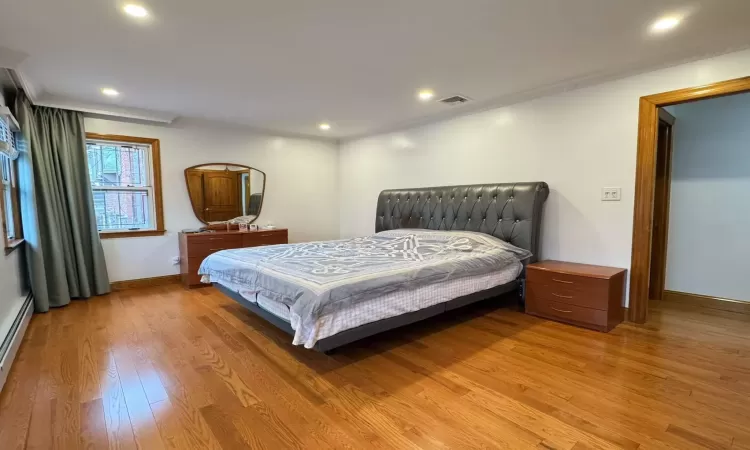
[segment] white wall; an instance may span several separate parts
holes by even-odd
[[[91,118],[86,118],[85,125],[88,132],[156,138],[160,139],[165,228],[169,231],[165,236],[111,239],[102,240],[111,281],[137,279],[179,273],[179,267],[172,264],[171,258],[179,254],[177,233],[182,229],[201,226],[192,211],[184,181],[184,168],[194,165],[211,162],[231,162],[252,166],[267,172],[266,195],[258,224],[265,225],[270,222],[280,227],[289,228],[290,242],[333,239],[338,237],[338,213],[337,190],[338,158],[337,144],[329,142],[262,135],[234,127],[223,128],[193,122],[166,126],[148,125]]]
[[[675,106],[670,110],[676,117],[674,133],[666,289],[683,292],[750,301],[750,282],[748,256],[750,252],[750,93]]]
[[[374,229],[375,200],[382,189],[453,184],[542,180],[549,183],[552,191],[545,210],[541,257],[629,268],[632,236],[638,106],[640,96],[750,75],[750,51],[743,51],[674,67],[430,125],[343,143],[340,151],[339,182],[341,204],[340,229],[343,237],[371,233]],[[622,187],[621,202],[605,203],[600,201],[602,187]]]

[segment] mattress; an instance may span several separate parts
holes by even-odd
[[[514,262],[497,271],[488,274],[462,277],[410,289],[399,290],[362,302],[349,305],[342,309],[328,313],[316,319],[314,323],[305,325],[305,321],[293,320],[292,313],[287,305],[280,301],[272,299],[259,292],[251,292],[239,285],[225,281],[217,281],[221,285],[238,293],[244,298],[283,320],[291,324],[297,323],[293,344],[303,345],[307,348],[313,348],[317,341],[365,324],[405,314],[446,302],[458,297],[478,292],[509,283],[516,279],[522,271],[523,265],[519,262]]]

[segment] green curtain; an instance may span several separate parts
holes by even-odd
[[[83,114],[73,111],[33,106],[21,92],[16,100],[16,116],[19,121],[24,139],[19,160],[19,188],[21,197],[23,230],[27,245],[27,261],[36,310],[45,313],[49,308],[67,305],[74,298],[84,298],[108,293],[110,288],[104,255],[96,224],[88,171]]]

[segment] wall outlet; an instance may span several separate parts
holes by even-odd
[[[601,199],[603,201],[621,201],[621,188],[617,187],[606,187],[602,188]]]
[[[173,256],[171,260],[173,265],[179,265],[180,263],[180,257],[178,256]]]

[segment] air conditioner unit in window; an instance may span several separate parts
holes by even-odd
[[[0,152],[15,160],[18,155],[14,133],[20,132],[20,126],[10,111],[8,107],[0,107]]]

